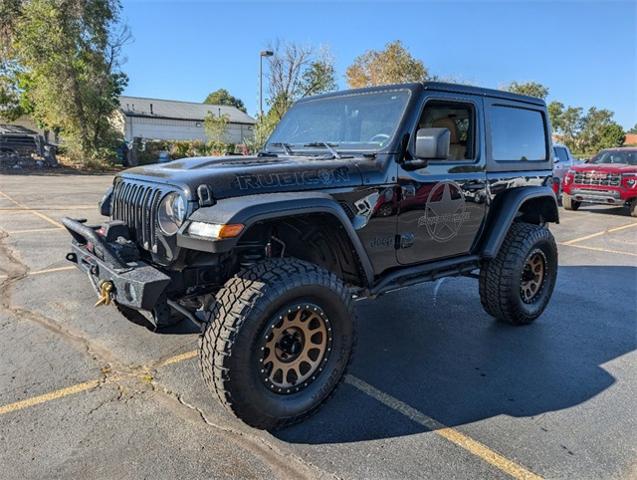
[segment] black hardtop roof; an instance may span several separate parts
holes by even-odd
[[[483,96],[533,104],[536,105],[545,106],[545,102],[540,98],[498,90],[461,84],[442,82],[428,82],[420,82],[397,84],[392,84],[331,92],[299,100],[301,102],[308,100],[327,97],[346,95],[354,93],[369,93],[373,92],[400,89],[407,89],[412,91],[425,90],[439,91],[462,94]]]

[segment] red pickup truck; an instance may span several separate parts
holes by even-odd
[[[577,210],[582,203],[589,203],[622,206],[626,206],[632,216],[637,217],[637,147],[625,147],[603,150],[585,164],[573,166],[564,177],[562,202],[565,209],[570,210]]]

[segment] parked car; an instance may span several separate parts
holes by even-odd
[[[584,203],[615,205],[626,206],[632,216],[637,217],[637,147],[625,147],[603,150],[585,164],[573,166],[564,177],[562,202],[565,209],[570,210],[577,210]]]
[[[325,402],[342,379],[350,360],[355,334],[353,297],[373,299],[390,291],[449,276],[468,275],[478,279],[482,306],[491,317],[515,325],[530,324],[542,314],[551,296],[557,276],[557,246],[547,224],[559,221],[557,204],[550,186],[553,168],[545,102],[537,98],[460,85],[427,82],[370,88],[301,99],[287,112],[258,156],[188,158],[130,169],[117,175],[101,204],[101,213],[111,220],[96,226],[66,217],[61,220],[74,238],[67,259],[88,274],[102,304],[114,303],[123,316],[137,323],[144,319],[161,329],[187,318],[201,326],[200,365],[205,382],[224,406],[251,426],[277,429],[308,417]]]
[[[553,189],[558,198],[562,192],[562,185],[564,177],[566,174],[573,166],[582,164],[584,162],[573,156],[568,147],[562,144],[554,143],[553,146],[554,156],[553,179]]]
[[[57,162],[55,155],[55,146],[46,142],[45,137],[34,131],[18,125],[0,124],[0,168],[13,167],[22,164],[27,165],[31,164],[34,165],[38,162],[51,166],[55,166]]]

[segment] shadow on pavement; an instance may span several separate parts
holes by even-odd
[[[358,310],[359,341],[351,374],[448,426],[455,426],[503,415],[526,417],[572,407],[592,398],[612,385],[616,381],[601,365],[636,349],[637,267],[566,266],[560,268],[557,288],[547,311],[532,326],[514,327],[497,323],[482,310],[475,281],[463,278],[448,279],[439,284],[428,284],[387,295],[374,302],[360,302]],[[353,442],[422,433],[424,428],[399,415],[351,386],[345,385],[317,415],[301,424],[276,433],[277,437],[285,441],[311,444]]]
[[[590,205],[584,204],[577,211],[588,212],[594,214],[607,215],[624,217],[628,220],[632,219],[628,208],[621,206]]]

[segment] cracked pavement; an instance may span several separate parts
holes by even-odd
[[[546,478],[633,478],[637,473],[637,401],[634,393],[637,386],[637,229],[626,228],[560,248],[560,273],[555,296],[545,315],[532,327],[516,329],[494,324],[481,309],[474,279],[452,278],[390,294],[374,302],[358,302],[359,342],[351,373],[387,395],[385,404],[347,382],[318,414],[302,424],[272,434],[251,429],[227,414],[214,400],[201,380],[194,351],[197,346],[196,329],[184,325],[167,334],[156,334],[126,321],[111,307],[94,309],[95,294],[84,276],[64,260],[69,236],[62,229],[0,195],[0,407],[92,381],[83,391],[0,414],[0,462],[3,478],[424,478],[508,478],[506,473],[428,430],[391,405],[397,400],[463,433]],[[95,204],[111,181],[110,175],[0,175],[0,191],[57,222],[63,214],[100,222]],[[560,243],[634,222],[616,209],[589,209],[578,212],[561,212],[563,222],[552,229]]]

